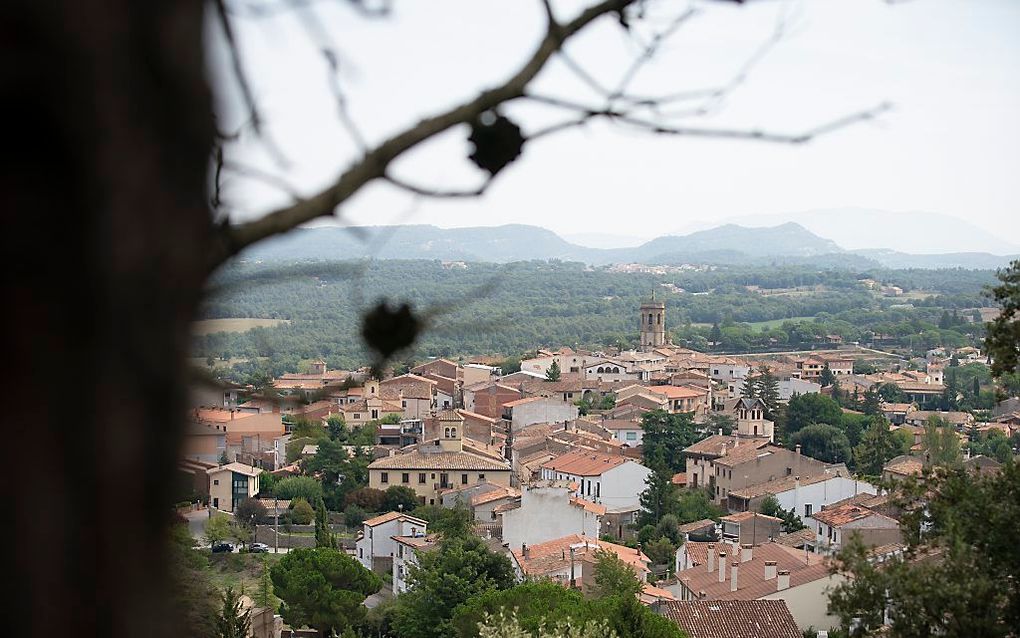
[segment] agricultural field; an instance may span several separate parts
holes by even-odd
[[[193,334],[201,336],[223,332],[230,333],[242,333],[255,328],[262,327],[271,328],[283,324],[289,323],[289,320],[279,319],[237,318],[221,318],[196,321],[193,325]]]

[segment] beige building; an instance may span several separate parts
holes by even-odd
[[[464,419],[455,411],[449,410],[437,414],[439,437],[422,443],[411,451],[379,459],[369,465],[369,487],[384,490],[393,485],[399,485],[412,488],[422,504],[436,504],[440,502],[443,491],[484,482],[510,487],[511,465],[496,454],[464,443]]]
[[[236,506],[244,499],[254,497],[259,491],[259,475],[263,471],[259,468],[237,463],[231,463],[206,470],[209,481],[210,506],[224,511],[233,512]]]
[[[824,473],[828,465],[823,462],[801,454],[799,445],[792,451],[769,443],[768,438],[750,438],[714,435],[683,450],[687,457],[687,486],[694,488],[701,487],[710,489],[716,502],[722,505],[727,504],[730,491],[789,476],[809,477]]]

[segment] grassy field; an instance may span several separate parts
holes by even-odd
[[[213,585],[221,591],[229,586],[250,596],[254,595],[258,590],[264,556],[271,568],[284,554],[250,554],[230,553],[228,554],[211,554],[208,572]],[[274,596],[275,603],[277,607],[280,601]]]
[[[279,319],[235,318],[224,318],[222,319],[201,320],[193,323],[192,330],[194,334],[202,336],[219,332],[244,332],[257,327],[274,327],[281,324],[289,323],[289,320]]]

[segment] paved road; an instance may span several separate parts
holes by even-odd
[[[209,516],[209,509],[205,509],[187,513],[184,515],[188,522],[189,530],[192,536],[201,543],[204,542],[204,538],[205,524]]]

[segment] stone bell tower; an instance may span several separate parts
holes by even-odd
[[[665,303],[661,301],[656,301],[654,291],[653,291],[651,299],[642,303],[640,307],[640,344],[642,350],[651,350],[666,344],[665,335]]]

